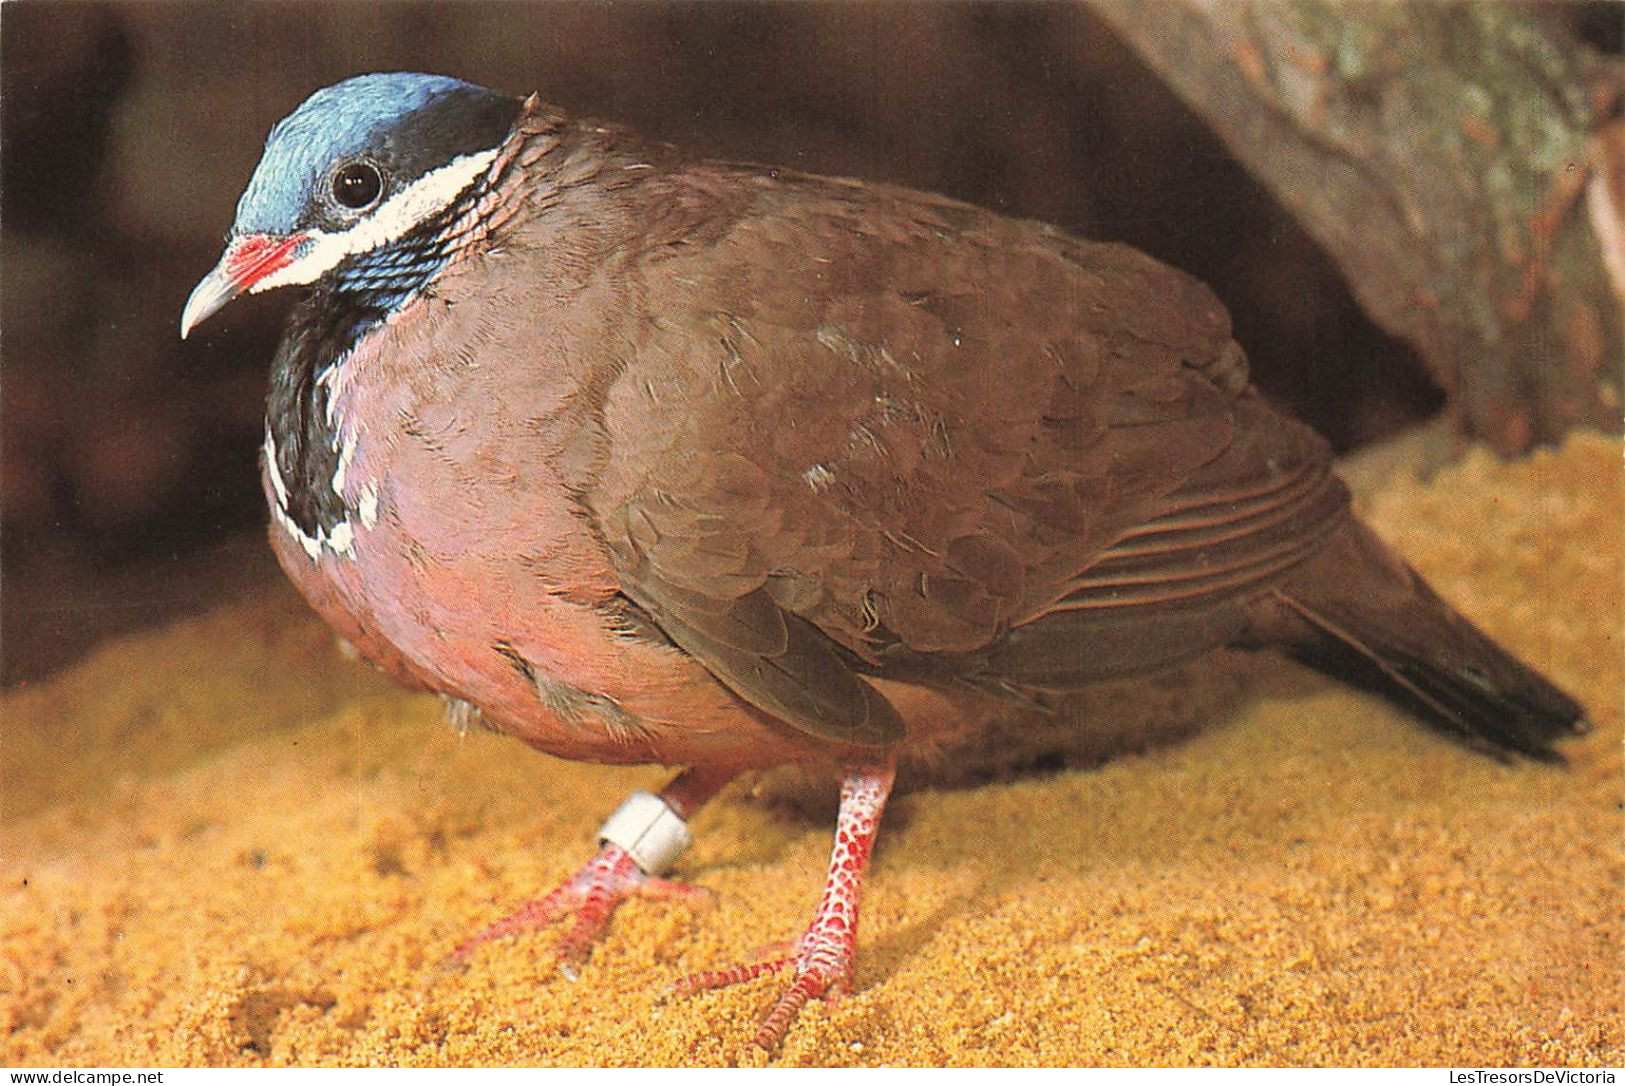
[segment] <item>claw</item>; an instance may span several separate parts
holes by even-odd
[[[576,980],[593,943],[603,933],[615,908],[630,896],[709,903],[712,897],[707,889],[645,875],[622,847],[607,842],[596,856],[563,885],[457,945],[446,958],[447,965],[462,966],[481,944],[549,925],[573,911],[573,921],[557,947],[559,969],[568,979]]]
[[[853,968],[850,958],[830,966],[819,964],[802,966],[799,955],[739,965],[720,970],[698,972],[681,978],[674,987],[674,994],[682,996],[747,982],[795,964],[796,972],[794,979],[765,1018],[753,1041],[757,1046],[770,1053],[776,1051],[804,1004],[815,997],[830,1000],[850,993]]]
[[[848,972],[832,977],[813,971],[799,974],[772,1009],[754,1039],[755,1045],[767,1052],[776,1051],[801,1008],[810,998],[843,995],[850,989]]]
[[[765,974],[777,972],[790,965],[793,960],[790,956],[738,965],[724,969],[695,972],[679,979],[673,987],[673,994],[680,996],[689,996],[704,991],[745,983]]]
[[[836,834],[824,893],[808,930],[794,943],[793,952],[724,969],[694,973],[677,981],[674,994],[685,995],[742,983],[793,966],[795,971],[791,984],[769,1012],[754,1040],[767,1053],[777,1050],[802,1007],[809,999],[838,997],[852,991],[858,911],[863,879],[893,777],[890,765],[884,769],[853,772],[843,784]]]
[[[597,855],[563,885],[456,946],[444,961],[447,966],[462,967],[480,944],[547,925],[572,912],[575,918],[558,946],[559,969],[573,981],[596,938],[603,932],[615,908],[629,896],[696,902],[710,902],[710,891],[646,875],[625,847],[605,841]],[[682,770],[662,791],[659,798],[679,820],[685,820],[733,777],[735,770],[712,768]]]

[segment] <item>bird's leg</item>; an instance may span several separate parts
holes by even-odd
[[[867,767],[849,772],[843,782],[837,825],[825,889],[810,926],[784,956],[726,969],[693,974],[680,980],[675,988],[680,995],[736,984],[793,965],[795,978],[764,1021],[754,1041],[768,1052],[777,1048],[802,1006],[811,998],[849,994],[853,975],[859,906],[864,876],[894,776],[893,762],[881,767]]]
[[[657,878],[688,843],[686,821],[736,774],[730,770],[691,768],[680,773],[657,796],[637,792],[607,821],[601,831],[601,851],[565,883],[455,947],[447,960],[456,965],[467,961],[479,944],[540,927],[573,912],[573,922],[558,946],[560,969],[573,980],[583,959],[617,907],[626,898],[636,896],[693,901],[709,900],[705,889]]]

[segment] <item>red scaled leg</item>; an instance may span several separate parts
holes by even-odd
[[[660,871],[646,872],[630,848],[605,839],[597,855],[561,886],[490,926],[454,948],[447,962],[462,965],[482,943],[542,927],[573,913],[573,922],[557,948],[560,969],[573,980],[593,943],[603,931],[617,905],[631,896],[693,901],[709,899],[707,890],[655,877]],[[676,776],[658,796],[681,823],[685,821],[735,775],[730,771],[688,769]]]
[[[849,994],[854,970],[856,932],[863,879],[895,772],[892,763],[884,767],[851,771],[843,783],[836,833],[824,892],[809,928],[794,945],[792,954],[756,963],[691,975],[678,982],[676,992],[684,994],[737,984],[792,965],[795,973],[791,984],[767,1016],[754,1042],[767,1051],[776,1050],[801,1007],[811,998]]]

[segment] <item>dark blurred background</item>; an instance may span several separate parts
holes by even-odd
[[[1069,4],[940,4],[64,3],[22,0],[0,10],[0,167],[3,328],[0,332],[0,681],[21,682],[72,658],[96,639],[199,607],[275,575],[260,536],[265,515],[256,476],[265,374],[289,295],[275,293],[236,304],[183,345],[175,331],[188,290],[212,264],[268,127],[315,88],[366,70],[414,69],[451,74],[519,94],[533,90],[576,113],[608,117],[712,156],[754,160],[935,190],[1094,238],[1127,241],[1210,282],[1230,307],[1260,384],[1347,450],[1382,438],[1436,413],[1443,401],[1413,354],[1366,321],[1327,260],[1194,118],[1088,12]],[[1618,25],[1601,4],[1557,8],[1596,44],[1617,49]]]

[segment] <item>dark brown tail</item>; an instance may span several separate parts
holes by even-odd
[[[1283,649],[1323,673],[1384,694],[1479,748],[1498,755],[1512,753],[1543,761],[1562,761],[1552,748],[1554,741],[1589,730],[1581,706],[1538,673],[1510,655],[1442,601],[1422,579],[1362,525],[1350,518],[1322,551],[1291,574],[1259,604],[1253,632],[1257,642]]]

